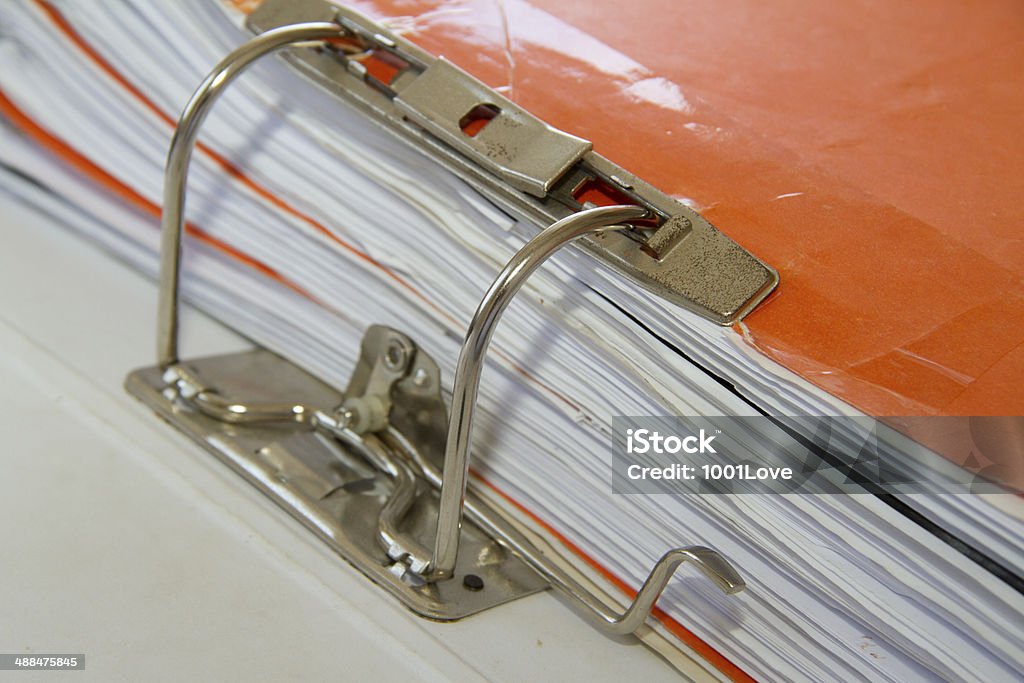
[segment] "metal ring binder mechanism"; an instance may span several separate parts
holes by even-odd
[[[496,323],[523,283],[554,252],[576,239],[657,295],[725,324],[757,304],[778,281],[774,271],[712,228],[700,216],[592,152],[590,143],[549,127],[444,60],[437,59],[355,12],[317,0],[266,0],[249,21],[261,34],[227,56],[202,83],[184,110],[170,148],[165,176],[158,365],[130,373],[126,388],[166,420],[204,446],[292,514],[362,572],[421,615],[438,620],[456,619],[551,586],[610,633],[627,634],[639,629],[677,567],[688,560],[729,594],[745,587],[737,571],[715,550],[697,546],[668,551],[656,564],[631,605],[620,615],[557,563],[510,518],[467,489],[473,419],[483,362]],[[186,177],[198,129],[216,98],[248,65],[269,52],[301,44],[290,59],[383,125],[424,150],[516,215],[547,227],[521,247],[491,285],[472,320],[457,365],[450,418],[442,396],[438,365],[406,335],[386,327],[370,326],[363,339],[358,363],[343,394],[264,349],[184,362],[177,357],[178,298]],[[611,183],[628,204],[593,208],[575,200],[575,189],[589,182]],[[401,68],[387,84],[371,75],[362,61],[381,51]],[[461,130],[462,119],[481,109],[490,121],[474,138]]]

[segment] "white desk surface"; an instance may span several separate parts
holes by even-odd
[[[85,672],[0,672],[0,680],[165,681],[490,680],[679,680],[675,671],[644,647],[609,640],[587,624],[548,591],[453,624],[438,624],[419,619],[393,601],[222,464],[160,422],[120,386],[128,369],[153,363],[156,285],[40,215],[0,195],[0,619],[0,653],[85,653]],[[185,318],[185,352],[205,354],[244,347],[244,343],[215,323],[193,312]]]

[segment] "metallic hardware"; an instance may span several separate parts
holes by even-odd
[[[440,511],[435,547],[433,570],[438,576],[449,576],[457,554],[459,524],[469,468],[469,448],[471,441],[473,421],[484,358],[498,320],[512,299],[532,273],[560,248],[588,234],[613,229],[624,229],[628,221],[643,218],[647,215],[646,209],[634,206],[616,206],[584,210],[557,222],[526,243],[510,260],[487,291],[472,319],[459,357],[454,381],[451,419],[446,444]]]
[[[180,118],[171,142],[166,166],[161,223],[161,284],[158,315],[158,358],[161,366],[166,367],[177,362],[177,309],[181,254],[181,238],[184,221],[185,194],[189,165],[199,129],[214,102],[233,80],[259,58],[273,51],[304,42],[341,36],[346,32],[335,22],[306,22],[269,31],[239,47],[218,63],[189,100]]]
[[[650,210],[650,229],[635,228],[585,237],[580,244],[655,295],[724,326],[738,321],[766,297],[779,282],[778,273],[715,228],[699,214],[593,151],[589,142],[554,129],[444,59],[436,57],[357,12],[324,0],[264,0],[247,21],[256,33],[299,22],[336,21],[346,28],[346,43],[317,50],[294,51],[285,56],[298,70],[380,124],[384,129],[429,155],[516,217],[541,229],[586,207],[579,190],[590,185],[609,188],[615,196]],[[396,71],[387,83],[374,76],[367,65],[377,59],[386,59]],[[477,118],[486,124],[477,132],[466,132],[465,122]]]
[[[185,362],[177,359],[178,299],[186,178],[198,128],[217,96],[235,76],[258,57],[285,46],[343,34],[348,29],[329,21],[273,29],[240,47],[222,61],[195,92],[182,115],[168,155],[163,222],[158,365],[130,373],[125,387],[172,425],[192,437],[314,531],[355,566],[423,616],[453,620],[547,587],[554,587],[603,629],[616,634],[630,634],[642,625],[676,568],[688,559],[726,593],[743,590],[743,579],[717,551],[698,546],[671,550],[658,561],[631,605],[621,616],[584,588],[572,573],[555,563],[500,511],[467,490],[473,418],[485,354],[496,325],[507,305],[532,273],[557,250],[579,238],[630,231],[634,223],[652,216],[647,206],[626,205],[584,209],[560,219],[527,242],[497,276],[474,315],[457,363],[450,420],[442,397],[440,372],[435,362],[407,336],[390,328],[371,326],[364,337],[360,357],[343,394],[270,352],[259,350]]]
[[[455,571],[456,580],[427,583],[417,576],[408,563],[391,557],[430,546],[438,507],[438,492],[420,477],[407,452],[387,446],[396,443],[418,445],[417,459],[441,458],[439,447],[444,433],[436,430],[437,439],[419,439],[433,428],[415,422],[421,397],[392,393],[392,419],[418,427],[393,437],[386,433],[358,435],[342,430],[337,433],[302,422],[282,420],[239,424],[216,419],[164,382],[161,368],[151,367],[130,373],[125,388],[163,419],[218,458],[289,513],[363,574],[417,613],[434,620],[455,620],[546,588],[547,584],[529,565],[475,524],[463,525],[462,548]],[[324,407],[325,413],[342,404],[346,396],[267,350],[254,351],[190,360],[183,366],[218,389],[226,400],[280,405],[289,401]],[[470,574],[480,577],[486,586],[478,592],[464,589],[461,578]],[[442,430],[445,423],[443,413],[438,421]]]
[[[393,100],[399,112],[457,150],[478,159],[482,166],[501,177],[514,187],[537,197],[545,197],[557,180],[592,147],[589,142],[554,129],[511,103],[442,58],[437,58],[415,79],[410,81]],[[475,136],[466,135],[459,125],[462,117],[480,106],[491,106],[499,115]]]

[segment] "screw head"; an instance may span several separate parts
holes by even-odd
[[[359,413],[354,407],[346,406],[339,410],[336,415],[338,426],[343,429],[351,428],[359,419]]]
[[[383,359],[385,366],[390,370],[395,372],[404,370],[409,360],[409,351],[407,347],[401,340],[393,339],[389,343],[384,353]]]

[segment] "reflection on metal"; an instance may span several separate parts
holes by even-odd
[[[290,44],[349,34],[349,27],[327,21],[295,25],[268,32],[242,46],[222,61],[194,94],[180,120],[167,162],[157,365],[130,373],[125,386],[160,416],[220,458],[317,534],[360,570],[419,614],[436,619],[456,619],[550,586],[558,590],[601,627],[614,634],[632,633],[643,624],[675,569],[689,560],[726,593],[736,592],[745,586],[735,569],[716,551],[698,546],[672,550],[657,562],[632,604],[622,615],[602,602],[525,535],[503,513],[466,490],[473,419],[484,358],[495,327],[506,307],[527,279],[554,252],[577,239],[623,233],[654,214],[648,206],[625,205],[583,209],[562,217],[526,243],[504,268],[489,289],[470,324],[457,367],[450,418],[441,394],[442,380],[437,364],[407,336],[390,328],[371,326],[364,337],[359,360],[343,394],[270,352],[261,350],[182,362],[177,354],[178,298],[186,180],[189,161],[199,126],[219,92],[242,70],[260,56]],[[506,170],[540,179],[540,169],[511,160]]]

